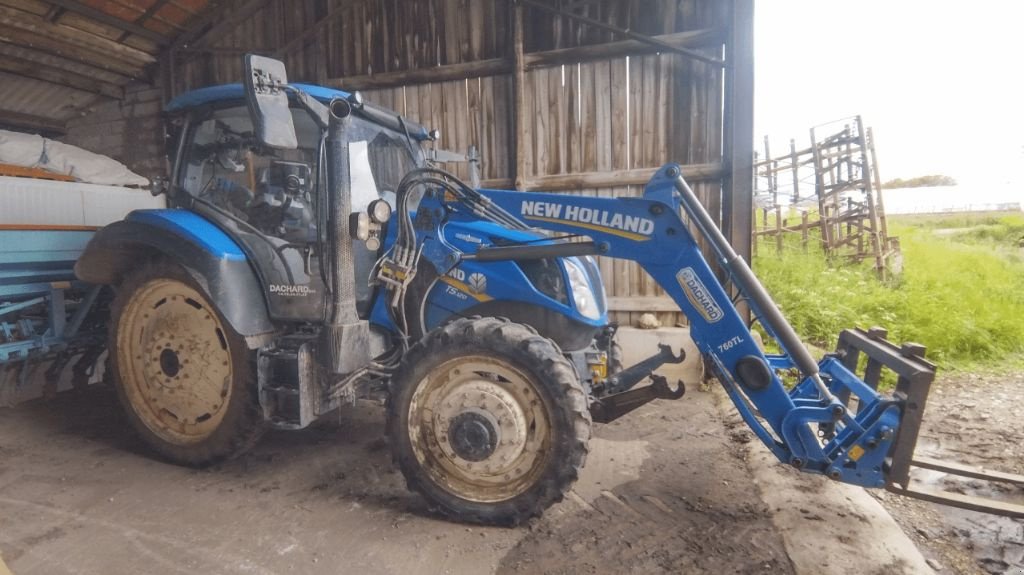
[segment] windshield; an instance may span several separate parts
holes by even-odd
[[[321,166],[321,138],[319,129],[306,112],[299,109],[292,110],[298,145],[296,150],[279,150],[262,147],[256,140],[247,107],[239,105],[213,110],[195,122],[189,133],[178,174],[180,187],[190,195],[211,203],[254,226],[266,234],[297,242],[315,240],[316,189],[325,176]],[[395,190],[405,174],[422,162],[421,151],[405,136],[356,116],[344,133],[349,148],[349,162],[352,185],[352,210],[360,211],[376,198],[393,199]]]

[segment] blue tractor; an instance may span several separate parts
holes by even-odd
[[[656,398],[679,399],[685,389],[653,374],[661,364],[683,360],[666,346],[632,368],[621,365],[594,255],[637,260],[689,317],[694,341],[752,429],[780,461],[853,484],[907,489],[912,452],[933,369],[917,347],[898,352],[882,339],[854,331],[844,334],[844,349],[818,362],[811,357],[742,259],[737,256],[682,178],[678,165],[666,164],[650,182],[642,198],[615,199],[475,189],[430,163],[421,146],[432,132],[400,116],[362,101],[358,94],[288,82],[281,62],[247,55],[244,83],[200,89],[177,97],[167,107],[173,166],[164,190],[172,209],[137,211],[97,232],[74,267],[80,281],[115,287],[109,326],[110,369],[122,404],[141,437],[167,460],[201,466],[238,455],[253,445],[267,427],[300,429],[347,401],[371,396],[386,400],[390,448],[410,487],[450,517],[483,523],[514,524],[536,515],[565,495],[585,462],[592,423],[611,421]],[[863,380],[854,373],[860,352],[901,373],[901,383],[893,397],[877,392],[877,375]],[[733,296],[745,299],[781,352],[766,356],[733,306]],[[707,240],[734,288],[731,294],[707,265],[682,214]]]

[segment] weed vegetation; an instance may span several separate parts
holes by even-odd
[[[1024,214],[889,217],[890,234],[901,238],[904,274],[884,284],[877,280],[869,261],[850,265],[828,264],[819,250],[802,251],[797,238],[778,255],[767,241],[761,244],[754,268],[799,334],[815,346],[833,350],[840,330],[854,326],[881,326],[889,329],[889,339],[896,342],[915,341],[928,347],[928,357],[945,369],[987,369],[1020,368],[1024,361]]]

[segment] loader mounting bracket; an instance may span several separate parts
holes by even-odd
[[[677,389],[670,388],[665,377],[658,375],[649,375],[652,381],[650,385],[603,397],[591,402],[590,409],[593,421],[600,423],[609,423],[656,399],[681,399],[685,393],[685,386],[682,381],[677,382]]]

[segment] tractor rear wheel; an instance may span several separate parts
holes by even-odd
[[[562,498],[575,481],[585,461],[592,424],[585,395],[576,372],[557,346],[528,327],[499,318],[459,319],[429,333],[408,352],[392,380],[387,427],[394,459],[406,478],[409,488],[422,494],[437,510],[454,519],[487,524],[514,525],[537,515]]]
[[[254,371],[255,361],[242,336],[235,332],[212,305],[204,291],[185,269],[171,262],[157,261],[146,265],[127,276],[119,287],[112,307],[109,345],[113,378],[118,395],[130,421],[143,440],[162,456],[173,462],[193,466],[204,466],[241,454],[256,443],[264,429]]]

